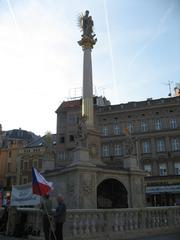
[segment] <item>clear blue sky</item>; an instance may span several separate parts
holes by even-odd
[[[75,0],[0,0],[0,91],[0,122],[5,130],[16,128],[22,128],[42,135],[48,130],[54,133],[56,129],[56,116],[55,111],[63,100],[66,100],[69,95],[73,96],[73,88],[81,88],[82,82],[82,50],[77,43],[81,34],[77,26],[77,18],[78,14],[88,9],[93,18],[98,41],[92,52],[93,62],[93,79],[97,94],[104,95],[113,103],[133,101],[140,101],[150,97],[155,98],[167,97],[169,92],[167,82],[173,80],[172,89],[176,83],[180,81],[180,0],[89,0],[85,1]]]

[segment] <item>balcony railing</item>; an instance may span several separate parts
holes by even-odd
[[[176,231],[180,229],[180,207],[164,207],[133,209],[109,209],[99,210],[95,209],[89,210],[68,210],[66,222],[64,226],[64,234],[66,240],[93,239],[126,239],[133,236],[135,237],[140,236],[146,235],[147,233],[152,234],[163,232],[171,232]],[[28,214],[27,220],[26,227],[32,229],[32,235],[29,239],[40,239],[36,237],[43,237],[42,226],[42,218],[40,209],[22,208],[18,208],[18,212],[24,213]]]

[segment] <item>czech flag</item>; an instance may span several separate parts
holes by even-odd
[[[46,181],[44,177],[33,167],[32,168],[32,190],[33,194],[34,194],[38,195],[43,196],[47,195],[52,188],[52,182],[50,182]]]

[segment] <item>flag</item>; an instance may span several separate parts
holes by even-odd
[[[33,194],[39,195],[42,196],[49,194],[48,193],[52,188],[52,182],[50,182],[46,181],[44,177],[33,167],[32,168],[32,190]]]

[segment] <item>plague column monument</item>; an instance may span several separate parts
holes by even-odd
[[[82,31],[81,40],[77,42],[83,48],[83,89],[82,102],[80,111],[81,115],[78,120],[77,125],[77,135],[76,133],[74,148],[71,153],[72,158],[67,158],[65,164],[60,167],[46,173],[47,178],[54,183],[54,190],[52,193],[52,197],[56,195],[59,191],[63,194],[68,208],[75,209],[117,208],[138,207],[143,207],[144,203],[144,173],[139,168],[134,159],[137,160],[133,153],[132,149],[134,145],[132,139],[127,137],[127,157],[124,158],[124,166],[119,167],[118,163],[110,164],[106,164],[102,162],[101,155],[102,142],[101,137],[95,123],[94,119],[96,111],[93,104],[93,92],[92,69],[91,52],[97,40],[93,31],[94,24],[92,18],[89,14],[89,10],[84,13],[86,14],[79,16],[79,24]],[[71,133],[66,133],[67,135]]]
[[[93,29],[94,24],[91,16],[89,16],[89,12],[90,11],[86,10],[85,14],[80,15],[79,19],[79,26],[82,32],[82,37],[78,44],[82,47],[84,56],[83,57],[83,83],[82,102],[81,117],[78,122],[77,141],[77,146],[74,151],[74,159],[73,164],[84,165],[84,164],[93,166],[93,164],[100,163],[100,136],[98,132],[94,126],[94,117],[93,94],[93,86],[92,67],[91,52],[93,48],[97,41],[96,35],[94,34]]]

